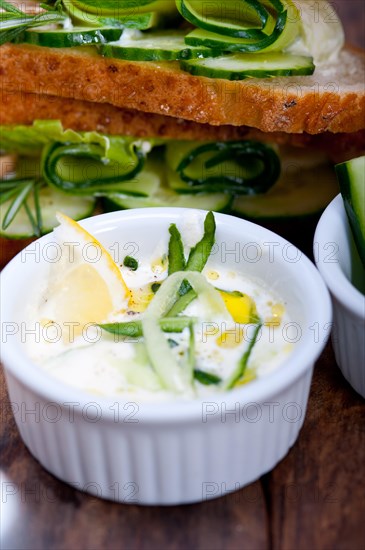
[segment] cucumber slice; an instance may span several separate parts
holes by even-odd
[[[71,29],[57,28],[53,28],[49,26],[26,30],[22,40],[27,43],[42,46],[56,48],[60,48],[99,44],[103,44],[110,41],[118,40],[122,34],[123,29],[114,27],[86,28],[88,27],[74,27]]]
[[[301,19],[299,10],[292,0],[267,0],[259,2],[255,0],[243,0],[239,2],[232,2],[232,0],[220,0],[220,2],[210,2],[206,3],[194,0],[176,0],[177,7],[184,18],[198,28],[190,34],[186,42],[193,45],[204,45],[219,49],[223,51],[284,51],[297,37],[301,31]],[[195,40],[195,44],[189,41],[190,37]]]
[[[338,187],[333,169],[328,165],[305,170],[298,168],[293,170],[287,169],[282,175],[276,184],[266,193],[262,195],[238,197],[234,200],[232,209],[234,214],[248,219],[261,220],[270,220],[314,215],[324,210],[329,203],[338,193]]]
[[[274,76],[309,75],[313,74],[315,68],[312,57],[275,53],[268,54],[230,54],[214,58],[193,60],[182,60],[180,63],[182,69],[194,75],[232,80],[241,80],[250,77],[264,78]]]
[[[365,268],[365,155],[351,160],[347,162],[336,165],[336,172],[345,207],[358,251],[362,262]]]
[[[93,213],[95,205],[95,199],[91,197],[69,196],[53,189],[47,186],[40,190],[39,197],[42,219],[42,234],[50,232],[59,223],[56,218],[56,213],[61,211],[73,219],[78,220],[89,216]],[[5,230],[1,229],[3,221],[11,201],[3,203],[0,207],[0,236],[15,239],[34,237],[34,231],[24,207],[20,209],[11,225]],[[34,215],[34,203],[33,196],[30,196],[27,202],[30,209]]]
[[[134,197],[118,194],[110,194],[104,202],[106,210],[157,207],[171,207],[194,208],[218,212],[225,212],[229,210],[232,200],[231,196],[222,193],[190,195],[187,194],[181,195],[167,189],[160,189],[158,192],[148,198]]]
[[[158,190],[161,179],[159,175],[153,169],[149,170],[147,165],[146,169],[142,171],[136,176],[133,179],[113,185],[113,194],[116,193],[125,195],[129,195],[137,197],[148,197],[154,194]],[[96,196],[108,196],[110,193],[97,193]]]
[[[131,37],[127,34],[126,38],[122,35],[121,39],[117,42],[104,45],[101,50],[103,55],[107,57],[139,61],[169,61],[211,57],[218,54],[211,49],[203,46],[195,47],[187,46],[185,42],[185,32],[173,31],[163,31],[143,34],[139,33],[136,37]]]

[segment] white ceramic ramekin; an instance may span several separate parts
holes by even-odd
[[[22,310],[38,277],[45,277],[49,268],[46,261],[55,238],[50,234],[31,245],[5,268],[1,276],[2,355],[11,402],[18,427],[25,444],[42,465],[56,476],[80,489],[107,499],[140,504],[167,505],[195,502],[217,497],[246,485],[274,467],[286,454],[295,441],[304,420],[313,367],[325,344],[331,319],[331,305],[328,291],[313,264],[288,242],[259,226],[230,216],[217,214],[217,243],[211,261],[212,266],[221,263],[263,280],[285,299],[292,324],[284,327],[288,341],[296,342],[293,351],[276,371],[241,388],[203,400],[150,404],[99,398],[62,384],[32,363],[25,354],[22,339],[29,336],[22,328]],[[116,253],[116,242],[125,256],[126,243],[135,243],[143,257],[166,232],[170,222],[179,223],[186,210],[165,208],[116,212],[84,220],[82,225]]]
[[[327,208],[321,218],[316,231],[314,249],[317,266],[323,277],[332,295],[334,318],[334,326],[332,337],[336,360],[344,376],[356,391],[365,398],[365,294],[365,274],[355,247],[342,198],[339,194]]]

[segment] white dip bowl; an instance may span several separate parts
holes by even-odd
[[[297,438],[304,419],[314,364],[325,346],[331,322],[331,304],[328,292],[315,266],[292,245],[277,235],[255,224],[222,214],[216,214],[217,240],[212,266],[223,262],[229,268],[260,279],[284,299],[292,323],[284,328],[288,341],[296,344],[276,370],[230,392],[216,393],[207,400],[178,401],[174,400],[158,404],[101,398],[65,385],[34,364],[26,355],[24,341],[29,336],[24,325],[24,304],[28,302],[38,279],[47,276],[50,264],[46,259],[55,238],[51,233],[32,244],[8,264],[1,275],[2,359],[14,414],[21,436],[30,451],[49,472],[80,489],[110,500],[148,505],[169,505],[195,502],[218,497],[252,482],[271,469],[284,457]],[[186,210],[152,208],[143,210],[120,211],[87,219],[80,224],[98,238],[107,249],[119,244],[122,251],[127,243],[137,243],[141,254],[147,256],[153,246],[167,231],[171,222],[179,223]]]
[[[341,195],[338,195],[327,208],[321,218],[316,231],[314,251],[317,265],[331,293],[334,313],[334,324],[332,338],[336,360],[344,376],[356,391],[365,398],[365,294],[365,273],[355,246]]]

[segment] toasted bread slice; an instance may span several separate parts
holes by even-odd
[[[192,76],[180,70],[177,62],[134,62],[103,58],[92,48],[79,48],[57,49],[26,45],[5,44],[0,49],[0,85],[3,96],[19,91],[50,95],[109,104],[120,107],[176,117],[196,122],[217,125],[249,126],[268,132],[280,132],[317,134],[324,132],[354,132],[365,128],[365,55],[362,51],[347,48],[341,52],[337,61],[318,67],[312,76],[265,79],[249,79],[238,82]]]
[[[97,103],[54,96],[22,93],[4,94],[0,114],[0,125],[12,125],[16,124],[29,125],[36,119],[50,120],[55,119],[60,120],[65,128],[69,128],[79,131],[91,131],[95,130],[110,135],[128,135],[138,137],[157,137],[181,140],[222,141],[248,139],[309,148],[326,152],[330,157],[337,161],[345,160],[365,150],[365,130],[349,134],[345,133],[334,134],[329,132],[316,135],[279,132],[265,133],[259,130],[245,126],[238,127],[230,125],[214,126],[156,114],[146,113],[137,110],[120,108],[109,104]]]

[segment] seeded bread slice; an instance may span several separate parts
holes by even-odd
[[[347,48],[342,51],[337,62],[318,67],[312,76],[265,79],[249,79],[238,82],[192,76],[180,70],[177,62],[133,62],[103,58],[92,48],[55,49],[28,45],[5,44],[0,49],[0,86],[3,96],[20,92],[43,94],[109,104],[120,107],[175,117],[204,124],[219,125],[250,126],[266,132],[280,132],[317,134],[324,132],[354,132],[365,128],[365,55],[363,51]]]

